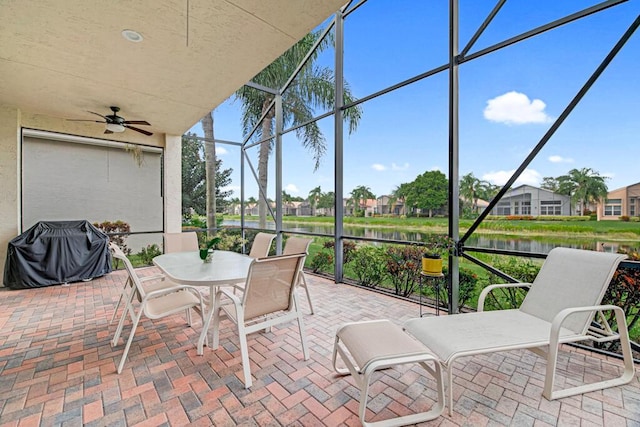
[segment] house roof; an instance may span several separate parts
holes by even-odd
[[[608,193],[611,193],[616,192],[621,190],[625,190],[633,187],[640,186],[640,182],[634,184],[632,184],[628,186],[621,187],[613,190],[609,190]]]
[[[101,119],[86,111],[110,115],[108,106],[121,106],[121,115],[129,120],[145,120],[153,125],[147,129],[155,133],[182,134],[296,42],[340,8],[345,0],[269,0],[136,0],[87,1],[44,0],[0,2],[0,99],[2,104],[46,116],[76,119]],[[121,33],[126,28],[142,34],[143,40],[137,44],[126,40]]]

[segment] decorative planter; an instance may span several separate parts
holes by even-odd
[[[424,254],[422,260],[422,272],[427,274],[434,275],[442,275],[442,258],[438,255],[430,255]]]

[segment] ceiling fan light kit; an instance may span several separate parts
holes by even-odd
[[[87,112],[99,116],[105,120],[103,121],[98,120],[70,119],[66,119],[70,121],[87,121],[106,124],[105,134],[118,133],[124,132],[126,129],[130,129],[148,136],[154,135],[152,132],[132,126],[133,125],[141,125],[150,126],[149,122],[141,120],[126,120],[117,114],[120,110],[120,108],[116,106],[110,106],[112,114],[104,115],[90,111]]]
[[[106,130],[115,133],[120,133],[125,131],[125,127],[123,125],[119,124],[111,123],[107,123],[106,126]]]

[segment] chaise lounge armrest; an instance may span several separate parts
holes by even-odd
[[[543,396],[550,400],[576,395],[602,389],[616,385],[626,384],[632,380],[635,374],[635,369],[632,356],[625,313],[623,309],[614,305],[595,305],[597,306],[576,307],[568,308],[561,311],[555,316],[551,324],[549,347],[547,358],[546,374],[543,392]],[[585,339],[601,342],[616,340],[620,340],[620,346],[623,354],[624,368],[622,375],[616,378],[555,391],[553,390],[559,345],[564,342],[574,342],[578,339],[562,340],[560,334],[564,321],[573,314],[584,312],[596,312],[601,313],[605,311],[614,311],[618,333],[612,331],[603,316],[602,317],[606,324],[608,334],[599,336],[593,335],[585,331]]]
[[[483,289],[481,293],[478,298],[477,311],[480,312],[484,311],[484,302],[489,293],[496,289],[501,288],[517,288],[515,287],[524,288],[530,288],[532,284],[530,283],[506,283],[504,284],[497,284],[489,285]]]

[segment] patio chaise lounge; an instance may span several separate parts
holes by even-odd
[[[618,306],[600,304],[618,264],[627,256],[623,255],[564,248],[554,248],[549,254],[532,285],[524,283],[493,285],[483,289],[478,302],[478,312],[446,316],[411,319],[405,323],[405,330],[426,345],[435,355],[447,373],[449,414],[453,412],[452,366],[459,357],[516,349],[529,349],[547,359],[543,396],[551,400],[629,383],[634,377],[634,368],[624,311]],[[554,391],[555,373],[559,344],[588,340],[599,342],[619,340],[624,360],[624,369],[621,377]],[[510,286],[528,287],[529,291],[519,309],[482,312],[485,298],[494,288]],[[602,312],[614,311],[618,330],[612,331]],[[548,346],[547,353],[540,347]]]

